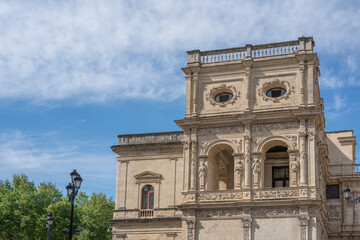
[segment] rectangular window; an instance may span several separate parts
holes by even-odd
[[[339,185],[327,185],[326,188],[326,198],[329,199],[338,199],[340,198]]]
[[[289,187],[289,167],[273,167],[272,169],[273,187]]]

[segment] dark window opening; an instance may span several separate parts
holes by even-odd
[[[274,98],[279,97],[285,94],[286,92],[287,91],[283,88],[272,88],[274,89],[269,89],[271,90],[267,91],[266,95],[269,97],[270,97]]]
[[[267,152],[267,153],[280,152],[287,152],[288,148],[287,150],[287,147],[279,146],[275,146],[277,147],[270,148]]]
[[[152,186],[150,185],[148,185],[144,187],[142,193],[142,209],[153,209],[154,207],[154,190]]]
[[[272,169],[273,187],[289,187],[289,167],[273,167]]]
[[[229,93],[222,93],[218,94],[215,98],[215,101],[218,102],[226,102],[232,99],[233,98],[233,94]]]
[[[339,189],[339,185],[327,185],[326,188],[326,198],[329,199],[339,199],[340,197]]]

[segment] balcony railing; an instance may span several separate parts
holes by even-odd
[[[140,209],[139,212],[139,217],[142,218],[152,218],[154,215],[154,210],[152,209]]]
[[[202,51],[198,50],[188,51],[188,64],[198,63],[205,64],[227,62],[258,58],[267,57],[286,55],[309,52],[310,54],[313,50],[314,44],[312,37],[300,37],[298,40],[281,42],[267,44],[255,45],[247,45],[244,47],[233,48],[213,50],[207,51]]]

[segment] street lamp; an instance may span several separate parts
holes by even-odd
[[[69,233],[69,240],[72,240],[73,230],[73,219],[74,205],[74,201],[83,180],[80,176],[75,169],[70,173],[71,179],[71,183],[69,183],[66,187],[67,195],[69,199],[69,202],[71,202],[71,215]]]
[[[347,204],[356,204],[360,202],[360,195],[355,198],[354,200],[350,200],[350,193],[351,191],[349,187],[347,185],[344,190],[343,190]]]
[[[50,232],[51,226],[53,223],[52,213],[50,211],[47,215],[46,227],[47,229],[47,240],[51,239],[50,238]]]

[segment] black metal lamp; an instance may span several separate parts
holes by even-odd
[[[350,200],[350,194],[351,190],[347,185],[344,190],[343,189],[345,200],[346,198],[347,204],[356,204],[360,202],[360,195],[355,198],[356,199]]]
[[[51,239],[50,238],[50,232],[51,226],[53,223],[53,217],[51,212],[50,211],[47,215],[46,227],[47,229],[47,240]]]
[[[68,198],[69,198],[69,202],[71,202],[71,211],[70,226],[68,230],[69,236],[69,240],[72,240],[73,230],[73,219],[74,205],[74,201],[77,194],[81,186],[81,184],[83,180],[78,172],[74,169],[70,174],[71,179],[71,183],[70,183],[66,186],[66,190]]]

